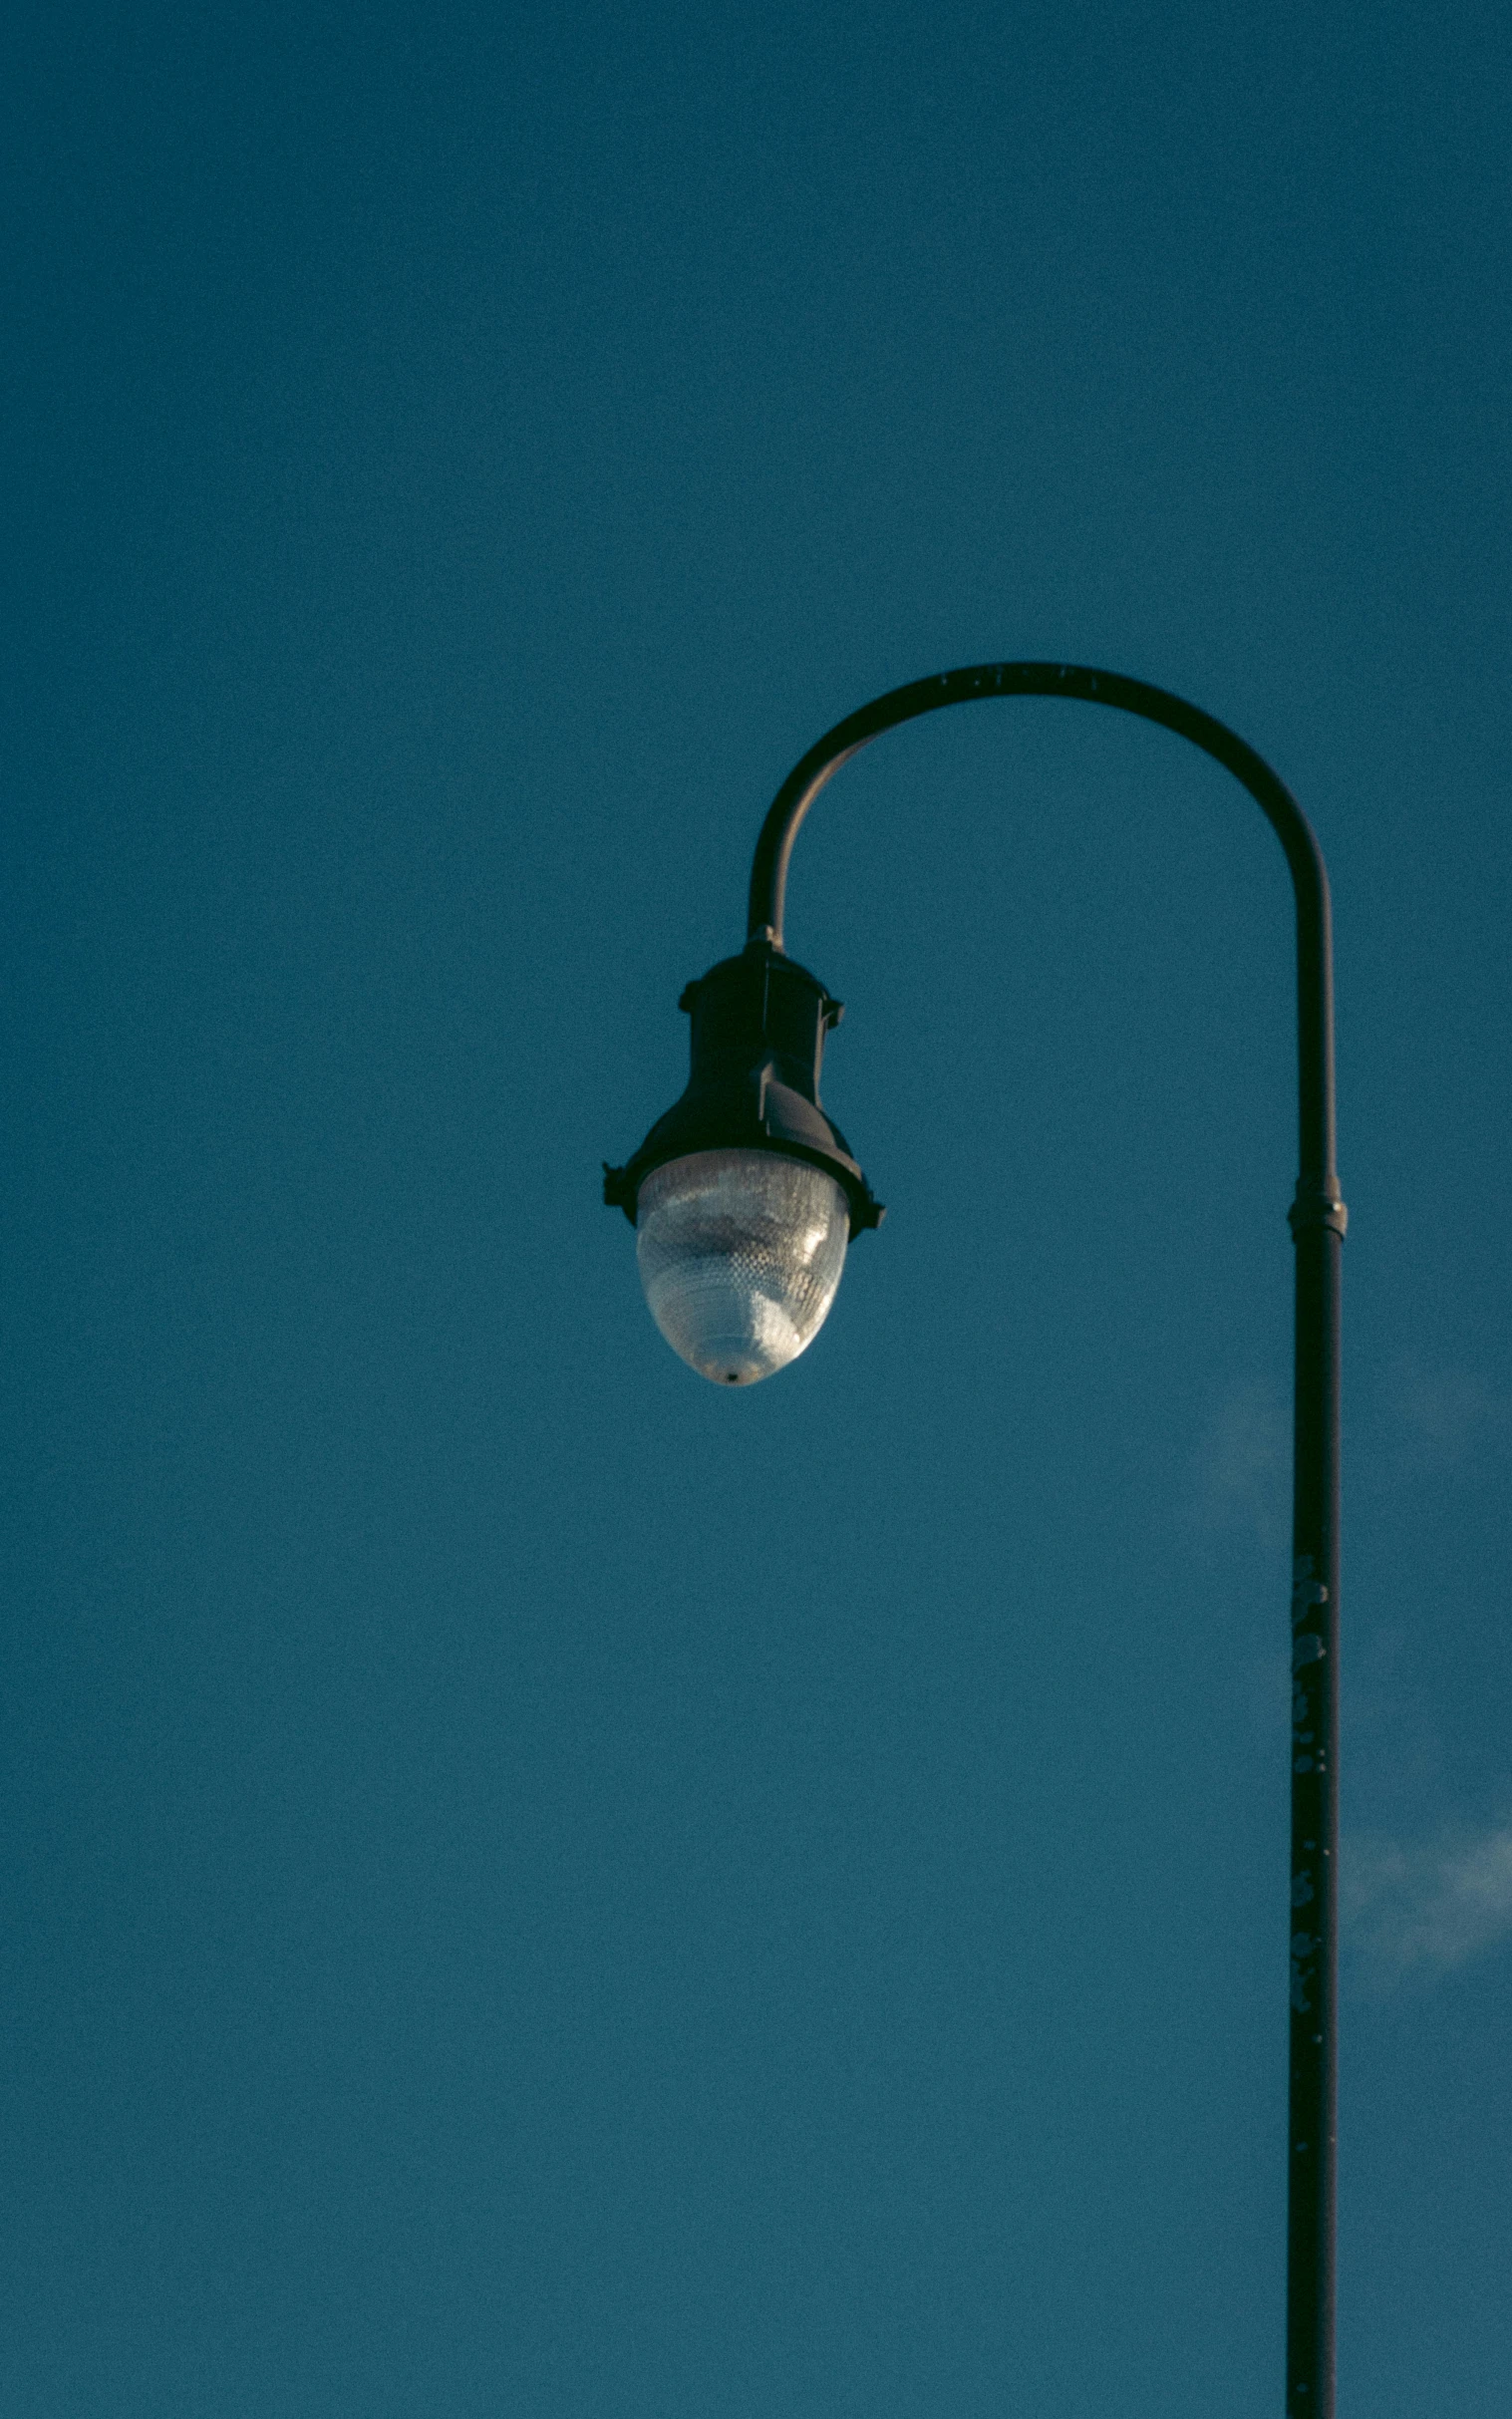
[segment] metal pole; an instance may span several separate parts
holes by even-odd
[[[1336,1168],[1332,946],[1328,878],[1318,841],[1300,807],[1272,769],[1228,728],[1169,692],[1114,674],[1068,665],[1016,663],[967,668],[893,690],[836,725],[793,768],[762,823],[751,875],[749,937],[780,948],[787,867],[796,833],[818,792],[851,755],[886,730],[946,706],[1006,696],[1058,696],[1119,708],[1177,732],[1227,767],[1261,806],[1287,853],[1296,899],[1300,1173],[1290,1216],[1296,1251],[1291,1785],[1292,1826],[1287,2379],[1286,2419],[1335,2419],[1335,2341],[1338,1702],[1341,1251],[1347,1220]]]

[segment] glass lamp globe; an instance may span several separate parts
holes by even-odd
[[[648,1304],[660,1331],[679,1356],[705,1377],[725,1385],[748,1385],[770,1374],[798,1357],[818,1334],[837,1292],[850,1230],[850,1207],[840,1183],[817,1166],[767,1150],[730,1149],[697,1152],[665,1163],[643,1179],[637,1205],[637,1261]]]

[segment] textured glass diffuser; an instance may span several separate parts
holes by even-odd
[[[828,1314],[840,1280],[850,1228],[850,1208],[841,1185],[819,1167],[760,1148],[699,1151],[664,1164],[643,1179],[637,1204],[638,1262],[647,1301],[661,1333],[685,1361],[715,1383],[751,1384],[790,1362],[809,1346]]]

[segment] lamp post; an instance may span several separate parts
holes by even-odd
[[[1287,2419],[1334,2419],[1340,1280],[1347,1215],[1336,1172],[1332,957],[1328,876],[1314,832],[1284,783],[1244,742],[1214,719],[1168,692],[1118,675],[1064,664],[1010,663],[967,668],[895,689],[840,722],[795,765],[767,812],[755,850],[747,947],[687,988],[680,1004],[693,1018],[690,1085],[623,1168],[605,1168],[604,1198],[637,1225],[639,1266],[652,1312],[668,1341],[700,1372],[726,1385],[756,1382],[804,1351],[824,1321],[839,1283],[847,1241],[883,1216],[847,1143],[818,1102],[823,1040],[842,1012],[818,980],[784,955],[781,926],[787,869],[796,833],[819,791],[848,758],[881,733],[943,707],[1005,696],[1057,696],[1118,708],[1175,731],[1225,765],[1257,801],[1286,850],[1296,900],[1300,1174],[1289,1214],[1296,1252],[1292,1639],[1290,1997]]]

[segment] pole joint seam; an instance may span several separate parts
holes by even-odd
[[[1286,1214],[1295,1241],[1307,1230],[1321,1228],[1334,1232],[1342,1238],[1347,1234],[1349,1213],[1335,1180],[1325,1180],[1325,1186],[1300,1180],[1295,1198]]]

